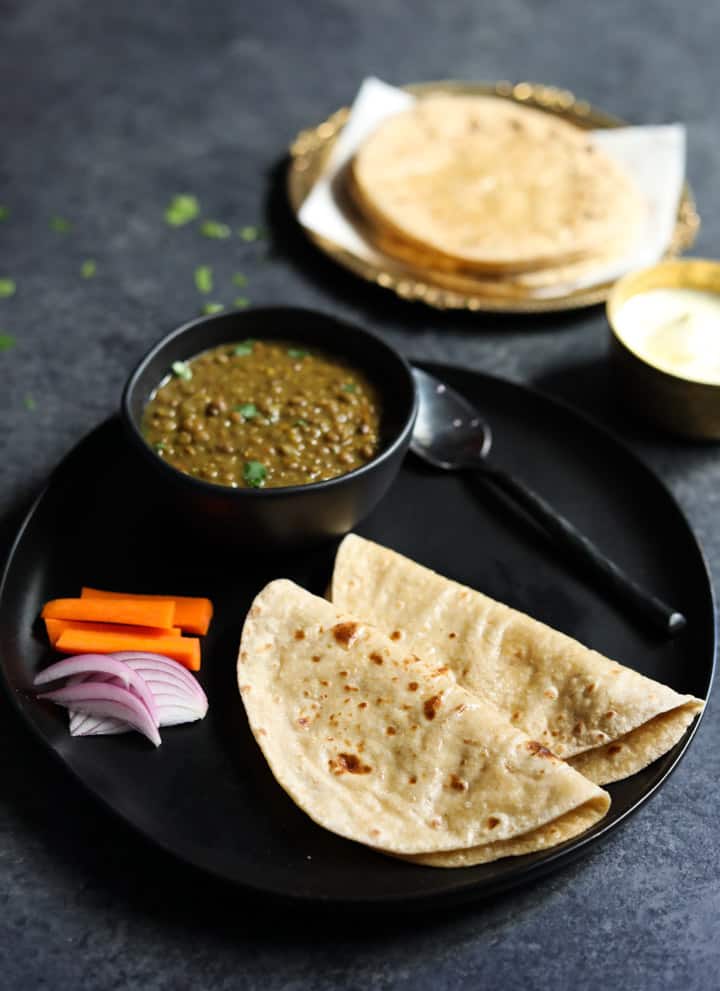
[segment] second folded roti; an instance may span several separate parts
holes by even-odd
[[[703,706],[703,701],[677,692],[609,659],[561,633],[474,590],[458,584],[386,548],[351,534],[339,546],[332,583],[332,600],[339,609],[348,610],[379,627],[431,661],[448,664],[462,685],[495,706],[507,719],[600,785],[620,780],[640,770],[674,746]]]

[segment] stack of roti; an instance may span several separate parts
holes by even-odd
[[[598,147],[588,132],[555,116],[491,96],[436,95],[418,99],[412,107],[387,119],[368,137],[355,154],[346,175],[347,192],[366,232],[381,250],[418,268],[443,270],[459,280],[470,275],[488,294],[513,296],[575,280],[625,255],[642,233],[648,205],[627,173]]]
[[[349,534],[338,549],[329,603],[286,580],[273,581],[256,597],[244,625],[237,668],[239,688],[253,734],[279,784],[316,823],[340,835],[401,858],[437,867],[467,866],[543,850],[574,837],[601,821],[611,802],[600,786],[637,772],[677,743],[703,704],[608,659],[523,614],[445,578],[384,547]]]

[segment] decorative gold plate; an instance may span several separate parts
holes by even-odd
[[[489,295],[470,277],[463,277],[461,290],[452,276],[437,270],[417,268],[384,254],[382,265],[371,262],[308,230],[307,235],[324,253],[359,276],[390,290],[403,299],[420,301],[439,309],[527,313],[555,312],[604,303],[612,287],[612,282],[578,290],[555,298],[538,298],[529,294],[501,298]],[[586,129],[610,128],[628,126],[626,121],[597,109],[566,90],[530,82],[471,83],[460,81],[440,81],[405,86],[406,91],[419,96],[440,93],[454,93],[495,96],[546,111]],[[350,113],[350,108],[344,106],[315,127],[300,132],[291,146],[287,182],[289,200],[296,215],[323,170],[329,154]],[[675,257],[693,245],[700,222],[690,187],[685,183],[678,209],[677,220],[672,240],[665,257]]]

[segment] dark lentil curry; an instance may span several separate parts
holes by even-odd
[[[343,361],[289,342],[246,341],[213,348],[186,362],[176,362],[145,408],[142,427],[146,440],[164,460],[185,473],[215,484],[237,487],[273,487],[313,483],[346,473],[369,461],[378,450],[380,409],[376,391],[364,376]]]

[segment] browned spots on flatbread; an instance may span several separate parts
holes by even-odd
[[[584,692],[583,694],[587,696],[591,694],[592,694],[595,689],[595,684],[591,682],[585,687]]]
[[[452,639],[456,638],[457,634],[454,632],[450,632],[448,635],[449,638]]]
[[[610,710],[605,714],[604,718],[609,719],[613,718],[615,716],[615,712],[611,710]]]
[[[332,627],[332,634],[337,643],[346,649],[350,647],[358,635],[358,624],[351,621],[339,623]]]
[[[375,828],[374,828],[370,830],[370,835],[374,837],[379,837],[381,834],[379,829]]]
[[[574,726],[572,731],[574,735],[579,735],[583,733],[585,727],[583,721],[579,720]]]
[[[359,690],[357,686],[354,686],[349,684],[345,684],[344,687],[344,691],[349,692],[356,692]]]
[[[500,819],[494,816],[490,816],[487,820],[487,826],[489,829],[493,829],[497,827],[500,823]]]
[[[446,666],[441,666],[436,668],[433,674],[433,677],[441,676],[449,672],[449,668]]]
[[[240,691],[243,692],[247,693],[251,691],[253,687],[249,684],[245,684],[240,686]]]
[[[511,718],[512,721],[516,721],[520,719],[522,714],[519,710],[512,713]]]
[[[347,677],[348,673],[347,670],[343,670],[339,672],[340,677],[343,678]]]
[[[468,790],[468,783],[453,773],[449,777],[447,786],[453,790],[462,792]]]
[[[297,720],[298,724],[302,727],[305,727],[309,725],[310,721],[311,720],[307,717],[301,717]]]
[[[409,777],[408,781],[411,785],[417,783],[417,777],[414,775]]]
[[[418,687],[419,687],[418,683],[413,681],[409,683],[407,687],[409,691],[417,691]]]
[[[526,747],[531,754],[544,758],[554,760],[556,759],[553,753],[539,742],[530,739],[526,744]]]
[[[248,655],[247,651],[243,650],[240,653],[240,661],[244,664],[247,660]]]
[[[338,753],[337,757],[328,761],[329,768],[336,776],[347,772],[353,774],[366,774],[372,772],[372,767],[363,763],[359,757],[355,753]]]
[[[396,735],[397,731],[395,727],[393,726],[388,726],[386,729],[386,733],[388,736],[392,736]]]
[[[312,655],[312,658],[311,658],[313,662],[317,663],[321,660],[321,656],[319,655]]]
[[[367,708],[368,704],[367,702],[363,701],[358,704],[358,708],[363,709]]]
[[[613,743],[608,748],[608,754],[613,755],[619,753],[622,749],[622,744],[618,743]]]
[[[423,710],[425,717],[429,720],[433,720],[441,704],[441,695],[434,695],[425,700],[423,704]]]
[[[401,631],[395,630],[390,635],[390,639],[394,641],[398,641],[401,637],[402,635]]]
[[[294,638],[297,640],[303,640],[305,637],[305,632],[304,630],[299,628],[299,629],[295,630],[294,634]]]
[[[439,828],[442,824],[442,819],[439,817],[434,817],[427,823],[431,828],[435,829]]]
[[[381,654],[377,651],[373,651],[369,656],[371,661],[377,665],[383,665],[383,658]]]
[[[258,735],[263,736],[267,736],[267,732],[264,728],[260,727],[256,730],[257,734]]]

